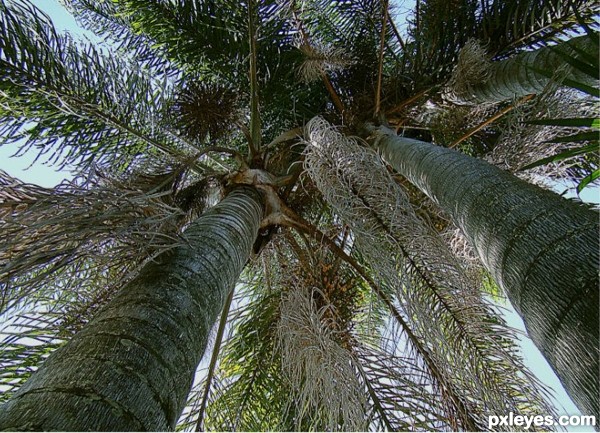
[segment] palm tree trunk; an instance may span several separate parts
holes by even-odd
[[[599,348],[598,213],[524,181],[485,162],[454,151],[415,140],[401,138],[388,128],[372,128],[376,138],[375,145],[389,164],[423,191],[446,212],[461,229],[476,249],[483,263],[508,296],[511,302],[524,321],[528,333],[554,370],[573,400],[584,413],[599,416]]]
[[[229,293],[233,288],[249,256],[263,213],[262,198],[254,188],[242,187],[235,190],[220,203],[191,224],[184,233],[186,244],[146,265],[138,276],[124,287],[112,301],[80,332],[62,348],[53,353],[40,368],[0,410],[0,430],[125,431],[162,431],[173,430],[186,401],[196,369],[206,347],[210,330]]]
[[[533,51],[521,53],[511,58],[501,61],[491,63],[488,79],[484,83],[471,86],[468,93],[462,93],[457,96],[465,102],[474,103],[495,103],[541,92],[551,80],[537,70],[547,71],[554,74],[561,65],[567,65],[566,61],[558,52],[572,56],[581,57],[575,50],[582,50],[589,56],[597,56],[597,47],[591,43],[589,36],[580,36],[553,47],[546,47]],[[597,85],[597,80],[576,68],[570,67],[566,78],[592,86]]]

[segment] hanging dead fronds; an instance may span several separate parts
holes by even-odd
[[[181,243],[178,234],[178,225],[183,214],[179,209],[165,203],[164,195],[171,193],[159,190],[145,192],[138,189],[130,189],[105,177],[93,176],[85,181],[85,187],[74,183],[61,184],[53,189],[46,189],[23,183],[1,172],[0,185],[0,227],[0,289],[1,295],[0,312],[4,312],[22,301],[33,293],[61,292],[87,284],[81,280],[95,272],[99,275],[104,275],[114,269],[131,268]]]
[[[513,343],[514,334],[475,288],[469,287],[458,263],[441,239],[416,217],[405,194],[391,178],[377,154],[361,145],[356,140],[345,137],[319,117],[309,122],[305,167],[325,198],[338,214],[352,229],[357,247],[372,268],[379,284],[394,292],[406,322],[400,333],[411,336],[403,348],[421,359],[423,387],[440,392],[430,403],[444,414],[444,422],[453,429],[464,428],[474,430],[485,428],[486,415],[502,410],[511,410],[517,413],[534,413],[548,409],[540,392],[541,386],[524,367]]]
[[[341,71],[352,65],[354,62],[352,58],[348,56],[344,50],[321,43],[311,41],[310,45],[303,43],[298,44],[300,50],[304,56],[304,60],[298,69],[298,76],[303,82],[308,83],[321,80],[324,74]]]
[[[312,297],[318,294],[324,296],[317,288],[293,287],[283,297],[280,307],[281,318],[278,324],[277,333],[279,348],[281,352],[282,368],[293,394],[288,410],[293,410],[296,416],[298,430],[306,430],[307,426],[318,426],[318,430],[337,431],[341,428],[345,431],[363,431],[367,430],[366,407],[366,392],[357,377],[353,358],[350,352],[341,345],[334,329],[328,325],[328,316],[335,315],[334,307],[331,303],[318,308]]]
[[[451,77],[447,85],[446,97],[453,102],[459,103],[466,98],[468,99],[472,92],[472,88],[486,83],[489,77],[491,61],[490,57],[487,53],[485,47],[478,41],[474,39],[469,39],[461,49],[458,55],[458,60]]]

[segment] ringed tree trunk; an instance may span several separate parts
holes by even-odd
[[[566,61],[558,52],[577,57],[582,55],[576,52],[580,50],[592,57],[597,56],[597,46],[591,43],[589,37],[585,35],[561,43],[552,47],[546,47],[533,51],[520,53],[508,59],[490,63],[486,82],[469,86],[469,90],[460,92],[457,96],[466,103],[495,103],[541,92],[549,84],[550,78],[536,71],[543,70],[553,73],[562,65],[568,65]],[[573,67],[569,67],[568,74],[566,78],[592,86],[597,85],[597,79]]]
[[[52,354],[37,371],[0,410],[0,431],[30,430],[43,431],[162,431],[173,430],[184,405],[193,381],[194,373],[206,347],[210,330],[247,261],[263,215],[262,199],[255,188],[242,187],[234,190],[220,203],[191,224],[185,231],[186,244],[146,265],[138,276],[124,287],[105,308],[64,346]]]
[[[398,137],[394,132],[384,127],[372,128],[376,147],[391,166],[424,192],[450,216],[475,248],[484,265],[507,294],[512,304],[523,319],[529,335],[550,364],[573,400],[583,413],[600,417],[599,400],[599,346],[598,213],[524,181],[487,163],[452,150],[415,140]]]

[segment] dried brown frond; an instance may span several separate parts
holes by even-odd
[[[128,189],[118,182],[111,182],[107,177],[93,176],[85,181],[85,187],[74,182],[62,184],[51,190],[25,184],[3,174],[0,191],[2,212],[0,222],[0,288],[2,297],[0,312],[25,301],[33,293],[55,290],[61,292],[68,287],[78,287],[79,278],[87,278],[92,272],[104,273],[127,264],[138,264],[179,244],[178,229],[183,212],[165,203],[164,192],[147,193],[139,190]]]
[[[11,176],[2,170],[0,170],[0,218],[13,212],[25,209],[27,205],[33,203],[38,197],[52,194],[52,190],[31,184],[26,184]]]
[[[291,288],[283,297],[280,306],[280,320],[277,327],[278,346],[281,354],[283,372],[294,394],[289,402],[289,410],[294,410],[298,429],[303,430],[315,426],[322,431],[365,431],[367,427],[366,407],[367,399],[366,391],[358,379],[354,365],[355,359],[351,353],[339,344],[336,332],[328,323],[333,305],[324,304],[319,308],[315,300],[318,289],[300,285]]]
[[[187,220],[193,219],[199,216],[209,207],[217,203],[222,197],[221,183],[219,179],[214,177],[206,177],[193,182],[176,192],[174,202],[181,210],[187,214]]]
[[[298,45],[305,58],[303,62],[298,69],[298,77],[304,82],[308,83],[321,80],[324,73],[337,72],[342,71],[354,63],[353,59],[349,57],[345,51],[339,48],[332,47],[322,43],[311,41],[311,45],[301,42]]]
[[[478,41],[474,39],[469,39],[461,49],[458,56],[457,64],[448,83],[446,92],[449,99],[458,102],[462,101],[462,96],[470,96],[473,87],[483,84],[488,81],[491,61],[490,57],[487,53],[485,47]]]
[[[560,118],[600,118],[600,105],[590,97],[584,96],[571,89],[560,88],[560,83],[566,71],[558,70],[556,76],[542,93],[530,101],[515,108],[507,118],[501,134],[493,150],[487,157],[490,162],[527,180],[548,187],[544,183],[543,178],[575,178],[587,174],[585,167],[580,167],[581,160],[575,159],[564,160],[548,164],[525,171],[517,171],[522,167],[536,161],[564,151],[582,146],[582,142],[552,142],[554,139],[579,133],[580,129],[569,127],[534,125],[526,123],[528,120]]]
[[[232,90],[223,86],[199,81],[192,81],[179,90],[178,94],[173,104],[173,120],[180,130],[183,136],[196,141],[203,142],[209,135],[211,140],[217,139],[229,132],[239,116],[238,107],[238,95]]]
[[[460,265],[442,239],[416,216],[404,191],[392,179],[378,155],[355,140],[343,136],[322,119],[316,117],[307,127],[309,133],[305,167],[327,201],[351,228],[355,236],[355,245],[372,269],[378,284],[395,292],[398,307],[406,319],[405,331],[415,336],[405,347],[421,359],[423,367],[423,389],[441,390],[434,403],[446,416],[445,422],[452,429],[465,428],[471,430],[485,428],[486,415],[509,408],[515,412],[533,413],[548,409],[539,389],[539,384],[523,365],[512,342],[515,337],[475,286],[471,288]]]

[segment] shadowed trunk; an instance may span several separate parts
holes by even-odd
[[[473,103],[495,103],[538,93],[542,91],[550,81],[549,77],[537,72],[538,69],[552,73],[557,72],[559,67],[568,65],[566,61],[559,53],[577,57],[582,57],[576,50],[582,50],[588,56],[597,56],[597,47],[590,42],[588,35],[575,38],[552,47],[546,47],[533,51],[518,54],[511,58],[501,61],[493,62],[489,70],[489,77],[484,84],[475,85],[470,88],[470,94],[462,94],[458,95],[463,101]],[[593,86],[597,85],[597,80],[573,67],[567,66],[569,68],[565,78]]]
[[[592,414],[599,418],[599,348],[598,213],[524,181],[485,162],[454,151],[418,141],[399,137],[391,130],[381,127],[372,130],[377,138],[375,144],[387,162],[424,192],[446,212],[461,229],[475,248],[486,267],[507,294],[512,304],[523,319],[529,335],[548,361],[572,398],[584,414]]]
[[[244,187],[235,190],[220,203],[189,225],[184,234],[187,244],[146,265],[137,277],[125,286],[111,302],[63,347],[52,354],[41,367],[0,410],[0,430],[127,431],[165,431],[174,429],[191,387],[195,370],[205,350],[210,330],[229,292],[234,286],[249,256],[263,213],[261,196],[254,188]]]

